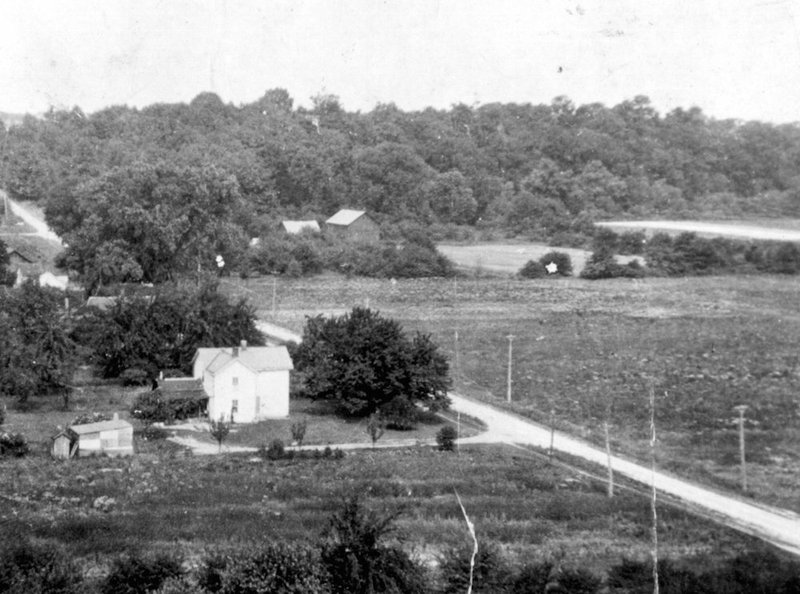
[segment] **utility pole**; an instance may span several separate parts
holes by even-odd
[[[614,492],[614,481],[612,463],[608,421],[604,421],[605,445],[607,460],[608,480],[607,493],[609,498],[613,498]]]
[[[512,345],[513,343],[514,335],[509,334],[506,338],[507,338],[509,342],[508,353],[508,359],[507,382],[507,402],[511,403],[512,399],[512,355],[513,349]]]
[[[555,409],[551,409],[550,414],[550,440],[549,455],[549,461],[552,465],[552,461],[554,450],[554,433],[555,429],[554,425],[555,419]]]
[[[740,460],[741,470],[741,479],[743,492],[747,492],[747,481],[746,468],[745,447],[744,424],[744,413],[749,407],[746,405],[739,405],[734,407],[734,410],[739,413],[738,423],[739,431]]]

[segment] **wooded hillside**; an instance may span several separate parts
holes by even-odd
[[[362,208],[381,224],[411,223],[427,227],[435,238],[463,238],[477,229],[576,246],[589,236],[592,221],[605,218],[684,217],[800,216],[800,126],[710,119],[697,108],[660,114],[641,96],[612,107],[595,104],[576,106],[561,96],[548,105],[513,104],[455,105],[449,110],[402,111],[393,105],[379,105],[367,113],[347,112],[333,95],[316,96],[311,109],[297,108],[286,91],[275,88],[253,103],[240,106],[226,105],[215,94],[203,93],[187,104],[157,104],[141,109],[116,106],[88,115],[77,109],[50,112],[42,119],[27,117],[21,125],[2,131],[4,184],[13,197],[43,203],[49,223],[69,243],[73,262],[79,265],[93,254],[136,277],[151,278],[213,262],[213,257],[273,229],[281,218],[327,218],[341,207]]]

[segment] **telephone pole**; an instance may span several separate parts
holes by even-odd
[[[507,382],[507,402],[511,403],[512,399],[512,366],[513,340],[515,336],[510,334],[506,337],[509,341],[508,352],[508,359]]]
[[[740,458],[742,488],[743,492],[747,492],[747,481],[746,468],[745,447],[744,424],[744,413],[749,407],[746,405],[740,405],[733,407],[739,414],[738,422],[739,432]]]

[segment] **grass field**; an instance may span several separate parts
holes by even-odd
[[[733,406],[744,403],[751,407],[747,412],[747,458],[753,497],[800,511],[797,477],[800,467],[800,358],[795,347],[800,333],[799,279],[778,276],[590,281],[575,279],[544,279],[537,281],[495,278],[388,281],[331,277],[277,282],[275,316],[272,312],[272,279],[252,279],[245,285],[226,285],[226,291],[248,295],[264,317],[300,332],[306,315],[345,311],[354,305],[369,305],[402,322],[408,328],[431,333],[450,357],[458,391],[505,406],[508,335],[514,333],[513,410],[540,421],[549,422],[551,409],[559,426],[600,444],[603,420],[610,419],[615,451],[646,460],[650,388],[655,389],[660,466],[731,491],[738,488],[738,443]]]
[[[557,251],[569,254],[573,267],[573,275],[579,275],[592,252],[580,249],[555,247],[534,243],[519,243],[493,244],[442,244],[436,245],[439,251],[454,262],[459,269],[468,270],[473,274],[500,274],[515,275],[530,260],[538,260],[550,251]],[[630,256],[617,256],[617,260],[624,264],[635,258]]]

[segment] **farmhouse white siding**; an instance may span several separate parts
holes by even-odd
[[[210,419],[225,419],[240,423],[248,423],[270,418],[283,418],[289,415],[289,372],[293,366],[287,350],[284,346],[272,347],[248,347],[244,342],[240,347],[209,349],[198,349],[193,365],[194,376],[202,379],[204,388],[208,396],[208,414]]]

